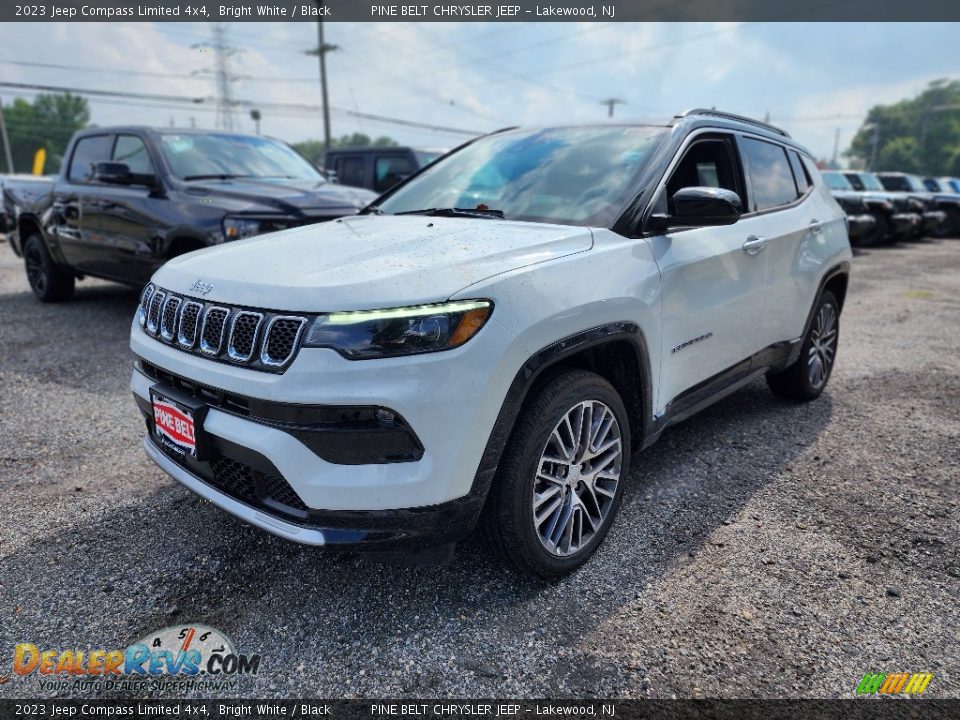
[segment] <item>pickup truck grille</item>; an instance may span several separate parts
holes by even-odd
[[[137,313],[138,322],[148,334],[160,342],[183,351],[223,362],[268,372],[282,373],[295,356],[307,321],[306,317],[207,303],[199,299],[175,294],[149,284],[142,294]]]

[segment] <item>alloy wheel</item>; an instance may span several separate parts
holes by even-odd
[[[564,557],[573,555],[585,548],[608,519],[621,478],[623,451],[620,426],[612,410],[604,402],[589,400],[579,403],[566,412],[551,433],[539,460],[531,504],[532,520],[539,539],[544,548],[553,555]]]
[[[35,243],[30,243],[25,249],[25,258],[26,272],[31,286],[37,293],[42,294],[45,292],[47,283],[46,272],[42,255],[40,250]]]
[[[836,309],[831,304],[825,303],[820,307],[811,330],[811,343],[808,354],[808,376],[811,386],[818,391],[825,384],[835,358],[838,334]]]

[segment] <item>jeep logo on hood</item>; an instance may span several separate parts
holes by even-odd
[[[197,293],[202,296],[206,296],[213,288],[212,284],[204,282],[202,279],[198,279],[190,286],[189,291]]]

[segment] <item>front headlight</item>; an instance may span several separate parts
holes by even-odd
[[[338,312],[318,317],[308,331],[304,346],[309,347],[323,347],[332,348],[348,359],[367,359],[400,356],[452,349],[465,343],[481,329],[492,313],[493,304],[486,300],[469,300],[430,305],[369,311]]]
[[[229,216],[224,218],[223,223],[224,238],[227,240],[236,240],[256,235],[261,233],[261,222],[260,220]]]

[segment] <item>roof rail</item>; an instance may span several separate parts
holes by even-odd
[[[673,116],[675,120],[691,116],[710,116],[728,119],[758,126],[778,134],[785,137],[790,138],[790,134],[780,128],[773,125],[744,116],[712,109],[700,108],[692,108]]]

